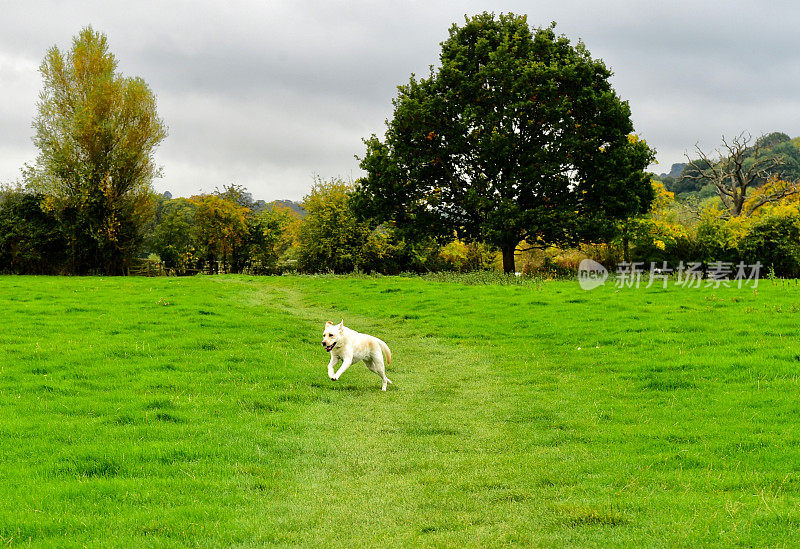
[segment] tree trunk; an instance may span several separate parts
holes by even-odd
[[[630,256],[629,239],[626,233],[623,237],[623,261],[627,263],[630,263]]]
[[[510,274],[515,272],[515,254],[516,244],[504,244],[501,249],[502,249],[503,261],[503,269],[506,274]]]

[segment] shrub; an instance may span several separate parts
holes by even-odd
[[[751,225],[746,237],[742,240],[740,245],[742,260],[749,264],[755,264],[756,261],[760,261],[764,269],[772,269],[777,276],[784,277],[800,277],[800,216],[767,216],[758,219]]]
[[[496,249],[488,245],[476,242],[466,243],[457,239],[442,247],[439,254],[441,258],[450,269],[462,272],[481,270],[492,270],[498,268],[502,268],[502,258]]]
[[[67,268],[67,258],[65,252],[67,243],[55,217],[44,211],[41,206],[41,196],[18,189],[0,189],[0,272],[22,274],[58,274]]]
[[[745,219],[739,218],[728,220],[724,219],[719,211],[713,208],[703,210],[696,232],[696,255],[698,260],[708,263],[717,261],[736,262],[740,259],[738,247],[746,232],[745,226],[747,222]]]

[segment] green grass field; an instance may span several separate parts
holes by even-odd
[[[585,293],[571,280],[523,285],[472,285],[407,278],[255,277],[172,278],[0,278],[0,543],[12,545],[97,546],[255,546],[260,545],[413,546],[592,546],[797,545],[800,541],[800,339],[800,285],[763,280],[756,293],[751,289],[600,289]],[[389,392],[381,393],[379,378],[357,363],[336,383],[326,377],[327,356],[320,344],[323,321],[344,319],[351,328],[381,336],[393,350]]]

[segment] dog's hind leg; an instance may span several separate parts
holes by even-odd
[[[383,357],[380,352],[377,353],[373,353],[368,362],[365,361],[367,368],[374,372],[382,378],[382,391],[387,391],[387,385],[392,383],[385,374],[385,367]]]

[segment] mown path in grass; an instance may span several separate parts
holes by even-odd
[[[315,361],[315,385],[340,397],[304,410],[311,431],[324,433],[325,444],[315,437],[300,440],[303,448],[291,470],[290,492],[280,508],[269,513],[293,519],[275,534],[276,541],[350,545],[356,540],[370,544],[471,543],[483,544],[526,539],[517,533],[527,528],[517,509],[527,507],[529,490],[518,487],[514,475],[520,469],[519,456],[509,453],[508,434],[494,418],[501,416],[505,405],[496,379],[481,377],[480,372],[489,367],[486,358],[470,349],[444,344],[433,335],[416,333],[402,322],[384,315],[380,309],[369,315],[351,311],[338,300],[310,307],[306,287],[281,283],[286,308],[313,325],[312,343],[318,345],[324,321],[345,314],[347,324],[391,340],[395,360],[388,368],[397,379],[386,394],[379,391],[379,378],[357,363],[335,384],[325,378],[326,355],[320,350]],[[322,280],[316,291],[324,290],[326,284]],[[272,286],[264,299],[271,298]]]
[[[144,279],[0,277],[0,313],[5,322],[0,341],[0,542],[69,545],[261,545],[269,543],[315,545],[668,545],[791,544],[798,540],[800,481],[797,319],[800,297],[797,285],[764,283],[759,290],[579,290],[576,283],[556,282],[527,286],[470,286],[413,279],[327,277]],[[321,332],[324,321],[343,318],[348,326],[383,337],[393,350],[390,391],[381,393],[379,378],[357,363],[336,383],[327,379]]]

